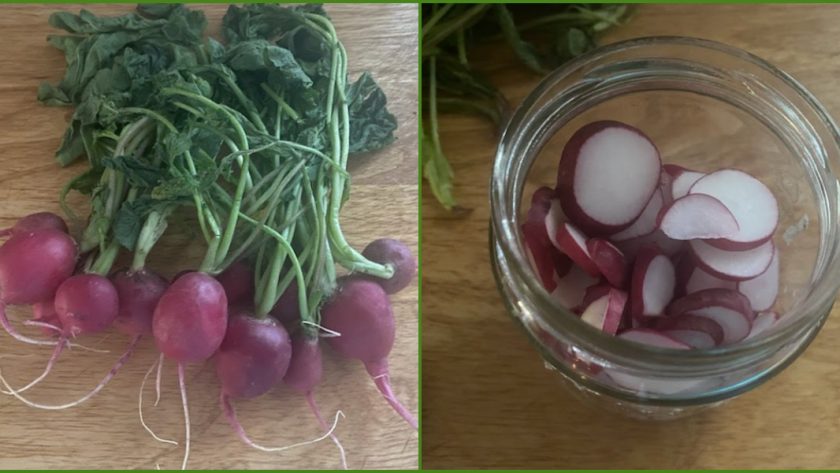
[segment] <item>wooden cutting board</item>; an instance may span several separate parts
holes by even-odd
[[[388,236],[401,239],[417,250],[417,6],[393,5],[328,5],[328,10],[347,49],[352,78],[368,69],[384,88],[400,125],[395,143],[379,153],[359,158],[350,165],[353,178],[352,196],[341,217],[349,242],[359,249],[374,238]],[[62,184],[82,168],[59,169],[52,157],[64,129],[67,110],[44,107],[35,101],[35,91],[41,81],[58,81],[64,70],[63,55],[46,44],[48,15],[56,9],[79,10],[79,5],[0,5],[0,224],[6,226],[27,213],[44,210],[58,211],[57,196]],[[44,411],[27,408],[11,397],[0,397],[0,469],[46,468],[179,469],[184,448],[155,442],[140,426],[137,409],[140,382],[156,356],[152,340],[146,340],[133,358],[102,393],[74,410]],[[418,435],[390,410],[358,363],[346,362],[330,354],[325,356],[325,378],[316,395],[325,416],[332,419],[339,408],[345,414],[336,431],[346,448],[350,468],[417,468]],[[217,404],[218,388],[212,363],[188,368],[188,387],[192,431],[191,468],[242,469],[339,468],[338,450],[329,440],[281,453],[262,453],[240,444],[223,418]],[[236,403],[241,422],[256,441],[269,446],[282,446],[315,438],[322,435],[304,400],[282,386],[257,400]],[[111,351],[107,355],[75,350],[64,354],[51,376],[27,395],[41,403],[61,403],[77,398],[97,384],[123,350],[128,340],[119,334],[85,338],[78,342]],[[392,299],[397,323],[397,341],[390,360],[394,390],[411,412],[418,413],[418,295],[416,283]],[[145,419],[160,435],[182,442],[184,428],[175,367],[169,362],[164,371],[161,405],[153,408],[154,388],[146,387]],[[49,349],[33,349],[2,335],[0,367],[12,386],[22,386],[40,373],[49,355]],[[164,240],[150,263],[169,277],[179,270],[197,266],[204,249],[195,235],[178,234]],[[227,6],[221,5],[201,6],[215,32]],[[129,11],[129,5],[88,5],[96,14]],[[13,320],[23,320],[29,309],[11,309]]]
[[[497,138],[491,126],[471,117],[446,116],[439,121],[445,153],[451,158],[457,179],[455,193],[462,205],[473,210],[463,218],[441,211],[426,186],[423,196],[423,399],[424,423],[423,466],[427,468],[671,468],[676,469],[733,468],[838,468],[840,459],[840,357],[836,348],[840,340],[840,306],[836,307],[817,339],[793,365],[763,386],[719,408],[688,418],[663,424],[624,419],[578,402],[563,387],[557,375],[546,370],[533,348],[505,312],[490,270],[488,250],[488,185]],[[831,5],[641,5],[630,23],[607,34],[602,43],[649,35],[690,35],[725,42],[757,54],[792,74],[814,93],[835,117],[840,117],[839,71],[840,63],[840,8]],[[473,57],[515,105],[535,86],[537,79],[514,61],[507,48],[488,44],[485,57]]]

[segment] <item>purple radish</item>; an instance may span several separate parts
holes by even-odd
[[[739,226],[731,212],[716,198],[702,194],[689,194],[674,201],[660,216],[658,225],[662,232],[670,238],[677,240],[705,239],[714,238],[725,238],[735,235],[739,232]]]
[[[371,261],[385,265],[389,265],[394,269],[394,273],[390,279],[371,278],[383,287],[387,294],[394,294],[400,291],[409,285],[415,276],[417,269],[417,263],[410,250],[405,244],[397,240],[388,238],[383,238],[372,241],[364,248],[362,255]]]
[[[626,288],[628,277],[628,266],[625,258],[622,252],[607,240],[596,238],[592,238],[587,243],[587,249],[592,261],[601,273],[611,285],[617,288]]]
[[[314,397],[314,389],[321,383],[323,372],[322,355],[320,345],[317,338],[311,339],[304,336],[300,336],[293,339],[292,344],[292,360],[284,377],[283,382],[305,397],[310,409],[323,430],[328,432],[329,428],[324,420]],[[331,438],[338,448],[340,453],[343,469],[347,468],[345,451],[339,440],[335,434],[330,433]]]
[[[322,325],[329,330],[341,335],[328,338],[328,344],[337,352],[345,358],[357,359],[363,363],[378,389],[396,412],[400,414],[412,427],[417,428],[417,422],[413,415],[395,398],[390,385],[387,357],[392,349],[395,337],[395,323],[391,306],[388,296],[380,286],[369,281],[352,277],[340,279],[337,290],[321,309]]]
[[[168,286],[167,280],[150,270],[144,269],[136,271],[125,269],[112,274],[111,280],[117,292],[119,303],[119,311],[113,325],[118,331],[130,335],[150,335],[152,331],[152,321],[155,307]]]
[[[707,174],[686,169],[682,169],[684,170],[675,175],[674,175],[671,187],[671,200],[674,201],[688,195],[691,188],[699,179],[703,178]]]
[[[671,331],[689,331],[702,332],[709,336],[713,341],[714,345],[720,345],[724,340],[724,331],[720,324],[709,318],[686,314],[658,318],[655,325],[656,329],[664,332]]]
[[[655,247],[649,247],[640,251],[634,264],[631,282],[631,314],[636,318],[640,317],[659,316],[664,314],[664,310],[673,297],[676,280],[674,267],[669,258]]]
[[[754,321],[749,334],[746,339],[752,338],[766,331],[778,322],[779,316],[775,311],[765,311],[757,314]]]
[[[623,317],[627,300],[627,293],[616,289],[610,289],[607,294],[597,299],[587,306],[581,315],[581,320],[586,323],[605,333],[612,335],[616,334]]]
[[[586,236],[570,223],[563,223],[558,227],[555,239],[557,248],[579,267],[592,276],[597,277],[601,275],[599,268],[592,259],[587,248],[587,240]]]
[[[298,289],[297,282],[293,280],[279,298],[274,306],[270,311],[271,315],[284,325],[289,331],[300,323],[300,313],[298,297]]]
[[[631,329],[618,335],[619,338],[641,344],[653,346],[661,348],[678,349],[688,349],[691,347],[661,332],[649,329]]]
[[[14,226],[6,229],[0,229],[0,237],[12,236],[16,235],[44,230],[53,230],[68,234],[68,228],[64,220],[59,216],[50,212],[40,212],[25,216],[16,222]]]
[[[713,348],[716,344],[713,338],[707,333],[701,331],[689,330],[666,330],[661,333],[694,348],[699,349]]]
[[[669,316],[677,316],[685,314],[689,314],[710,319],[720,325],[724,332],[722,344],[730,344],[742,340],[749,334],[754,314],[746,297],[733,290],[723,289],[707,289],[683,297],[672,302],[668,308]]]
[[[588,287],[598,283],[598,279],[591,276],[582,270],[577,266],[572,266],[565,276],[557,277],[555,290],[551,292],[551,297],[555,300],[562,306],[570,310],[579,309]]]
[[[766,270],[761,274],[752,279],[741,281],[737,283],[737,289],[741,294],[745,295],[750,302],[752,309],[757,312],[768,310],[773,307],[777,297],[779,288],[779,260],[778,249],[775,249],[770,264]]]
[[[662,191],[657,190],[653,194],[640,215],[630,226],[621,231],[610,236],[610,240],[617,242],[624,241],[650,234],[656,230],[657,226],[657,218],[661,211],[665,203]]]
[[[56,336],[60,335],[61,329],[61,323],[55,310],[53,300],[41,302],[32,305],[33,313],[33,321],[39,324],[47,324],[52,327],[41,325],[42,331],[45,335],[51,335]]]
[[[248,302],[253,298],[254,290],[254,278],[252,269],[243,261],[237,261],[232,264],[222,272],[216,276],[216,280],[221,284],[224,289],[229,305],[234,305]]]
[[[739,226],[738,232],[730,237],[719,239],[709,242],[714,246],[728,250],[745,250],[757,247],[770,240],[778,224],[779,214],[777,202],[772,192],[761,181],[742,171],[731,169],[724,169],[706,175],[691,186],[690,194],[705,194],[716,198],[732,213]]]
[[[586,125],[573,134],[563,150],[558,172],[557,187],[563,210],[570,220],[591,236],[609,235],[618,232],[632,224],[642,212],[659,184],[661,165],[659,153],[654,144],[641,131],[626,124],[614,121],[598,121]]]
[[[698,265],[708,272],[718,277],[733,280],[742,280],[751,279],[760,275],[770,266],[775,251],[773,241],[769,240],[757,247],[751,249],[731,251],[715,247],[702,240],[694,240],[689,243]]]

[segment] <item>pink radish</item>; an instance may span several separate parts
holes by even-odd
[[[731,344],[744,339],[749,333],[754,314],[749,305],[749,301],[742,295],[735,291],[724,289],[708,289],[688,295],[673,302],[668,308],[668,313],[672,316],[677,316],[685,314],[689,314],[710,319],[720,325],[724,332],[723,344]]]
[[[254,290],[254,279],[253,272],[249,265],[243,261],[237,261],[232,264],[222,272],[215,277],[224,289],[229,305],[234,305],[240,303],[248,302],[253,298]]]
[[[707,333],[701,331],[687,330],[667,330],[662,332],[662,333],[691,347],[692,348],[702,349],[709,348],[716,346],[714,339]]]
[[[537,190],[532,197],[532,205],[528,212],[528,219],[521,227],[526,252],[532,267],[537,274],[544,288],[551,293],[556,287],[555,274],[564,275],[571,263],[553,244],[546,227],[550,212],[553,191],[544,187]]]
[[[388,294],[394,294],[400,291],[409,285],[415,276],[417,269],[417,264],[415,259],[407,245],[397,240],[388,238],[382,238],[370,242],[365,248],[362,253],[364,257],[372,261],[385,265],[389,265],[394,269],[394,273],[389,279],[373,278],[375,282],[379,283]]]
[[[663,348],[676,349],[689,349],[690,347],[686,344],[664,334],[658,331],[647,329],[631,329],[618,335],[619,338],[637,343]]]
[[[706,174],[699,172],[683,169],[683,171],[675,175],[671,187],[671,197],[674,201],[688,195],[691,188],[699,179],[703,178]]]
[[[752,309],[757,312],[768,310],[774,305],[779,289],[779,260],[778,249],[775,249],[771,262],[767,269],[761,274],[752,279],[741,281],[737,283],[737,290],[749,299]]]
[[[721,278],[733,280],[743,280],[753,278],[763,273],[771,264],[775,250],[773,242],[769,240],[757,247],[748,250],[730,251],[718,248],[702,240],[692,240],[690,246],[698,264],[710,273]]]
[[[608,284],[595,284],[597,285],[590,286],[586,288],[580,307],[586,307],[596,300],[606,295],[614,288]]]
[[[119,310],[113,326],[119,331],[131,335],[150,335],[152,331],[152,320],[155,308],[160,298],[168,286],[167,280],[152,271],[144,269],[137,271],[133,271],[126,269],[117,272],[111,276],[111,280],[117,292],[119,303]]]
[[[586,233],[597,236],[615,233],[631,225],[642,212],[659,184],[661,163],[658,151],[650,139],[637,129],[626,124],[614,121],[597,121],[584,126],[573,134],[563,150],[558,172],[557,187],[565,214]]]
[[[33,315],[33,321],[49,325],[58,329],[58,330],[42,325],[42,332],[47,335],[59,336],[61,331],[61,323],[55,310],[53,300],[43,302],[40,302],[32,305]]]
[[[561,204],[559,199],[551,199],[549,202],[548,211],[544,217],[545,223],[545,228],[548,236],[552,244],[557,248],[558,244],[556,239],[560,225],[568,221],[563,212]]]
[[[624,241],[650,234],[657,229],[657,217],[664,206],[663,191],[657,190],[653,194],[640,215],[630,226],[621,231],[610,236],[610,240],[617,242]]]
[[[322,325],[327,329],[340,334],[340,336],[327,338],[328,342],[333,349],[346,358],[356,359],[364,363],[367,370],[379,390],[395,411],[403,417],[412,427],[417,428],[417,422],[413,415],[397,400],[391,389],[387,358],[393,346],[395,335],[395,323],[390,302],[387,295],[379,285],[366,280],[349,277],[341,279],[334,295],[321,309]]]
[[[687,314],[674,315],[658,318],[655,325],[656,329],[662,331],[687,331],[702,332],[709,336],[713,341],[713,345],[718,345],[724,342],[724,331],[720,324],[709,318],[693,315],[686,313]]]
[[[570,310],[579,308],[583,300],[587,288],[597,283],[599,281],[582,270],[577,266],[572,266],[566,275],[560,277],[556,277],[555,284],[555,290],[551,292],[551,297],[564,307]]]
[[[556,244],[558,249],[582,269],[592,276],[597,277],[601,275],[599,268],[592,259],[587,248],[586,236],[570,223],[563,223],[558,228],[555,238]]]
[[[300,308],[298,300],[298,289],[297,282],[293,280],[279,298],[270,313],[290,331],[300,323]]]
[[[628,265],[622,252],[608,241],[600,238],[592,238],[587,243],[587,249],[594,264],[611,285],[617,288],[625,288],[627,283],[628,275]]]
[[[610,289],[606,295],[597,299],[586,307],[581,316],[582,321],[607,334],[614,335],[617,331],[621,322],[627,300],[627,294],[622,291],[615,289]]]
[[[706,239],[713,238],[726,238],[739,233],[739,226],[731,212],[716,198],[702,194],[690,194],[675,200],[659,217],[659,227],[665,235],[676,240]]]
[[[724,169],[709,174],[698,180],[690,189],[690,194],[705,194],[716,198],[732,213],[739,226],[738,232],[731,236],[710,242],[715,246],[730,250],[742,250],[754,248],[770,240],[778,224],[779,215],[777,202],[772,192],[761,181],[742,171],[731,169]]]
[[[527,220],[535,220],[544,219],[549,212],[551,200],[555,198],[555,190],[545,186],[539,188],[532,194],[530,206],[527,215]]]
[[[664,314],[664,310],[673,297],[676,279],[674,266],[668,257],[656,248],[648,247],[639,252],[634,265],[631,282],[631,313],[634,317],[649,316],[659,316]]]
[[[749,334],[746,339],[752,338],[770,329],[779,319],[779,315],[773,311],[765,311],[757,314]]]
[[[44,230],[53,230],[68,234],[68,228],[64,220],[56,214],[49,212],[40,212],[32,214],[26,216],[17,221],[13,227],[0,230],[0,237],[12,236],[20,234]]]

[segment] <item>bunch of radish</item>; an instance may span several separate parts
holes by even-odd
[[[649,345],[677,349],[703,349],[740,342],[771,328],[779,317],[774,307],[779,289],[779,252],[772,239],[780,217],[775,195],[759,179],[737,169],[722,169],[705,172],[662,163],[657,147],[641,130],[617,121],[597,121],[581,127],[570,139],[562,151],[555,188],[542,187],[534,192],[521,232],[527,255],[542,286],[562,305],[580,316],[581,320],[606,334]]]

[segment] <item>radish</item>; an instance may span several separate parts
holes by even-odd
[[[733,280],[742,280],[754,278],[763,273],[771,264],[775,250],[773,242],[769,240],[757,247],[748,250],[730,251],[715,247],[701,240],[694,240],[689,243],[698,264],[708,272],[718,277]]]
[[[599,268],[592,259],[587,248],[586,236],[575,227],[569,223],[563,223],[558,227],[555,239],[557,248],[582,269],[592,276],[597,277],[601,275]]]
[[[686,258],[680,265],[680,267],[686,266],[690,267],[683,281],[681,295],[689,294],[701,291],[701,290],[717,288],[730,289],[736,289],[737,285],[735,281],[719,278],[707,272],[693,262],[691,258]]]
[[[643,211],[659,184],[661,163],[658,150],[648,137],[636,128],[616,121],[597,121],[584,126],[573,135],[564,147],[558,170],[557,188],[565,214],[586,233],[597,236],[615,233],[631,225]]]
[[[687,314],[682,314],[678,315],[674,315],[658,318],[655,325],[656,329],[664,332],[673,331],[683,331],[702,332],[709,336],[713,341],[713,345],[718,345],[724,342],[724,331],[720,324],[710,318]]]
[[[608,284],[595,284],[597,285],[590,286],[586,288],[582,301],[580,304],[581,307],[586,307],[596,300],[607,295],[611,289],[615,289]]]
[[[68,228],[64,220],[57,215],[50,212],[40,212],[25,216],[16,222],[14,226],[6,229],[0,229],[0,237],[12,236],[32,232],[43,230],[53,230],[68,234]]]
[[[271,315],[284,325],[289,331],[300,323],[300,312],[298,300],[298,289],[297,282],[293,280],[279,298],[277,302],[271,310]]]
[[[388,238],[381,238],[373,241],[366,246],[362,253],[363,256],[370,260],[384,265],[388,265],[394,269],[394,274],[388,279],[374,278],[373,280],[382,286],[388,294],[394,294],[400,291],[409,285],[413,279],[417,269],[417,263],[410,250],[405,244],[397,240]]]
[[[555,191],[548,187],[542,186],[533,193],[531,199],[531,204],[527,213],[527,220],[537,220],[544,219],[548,213],[549,213],[552,201],[555,197]]]
[[[671,174],[674,176],[671,187],[671,197],[672,201],[678,200],[686,195],[688,195],[691,188],[699,179],[703,178],[707,174],[686,169],[684,169],[676,174]]]
[[[682,240],[720,238],[725,238],[735,235],[739,232],[739,226],[731,212],[716,198],[702,194],[690,194],[675,200],[660,216],[658,225],[664,234],[673,239]]]
[[[666,255],[654,247],[649,247],[642,250],[637,257],[634,265],[631,283],[631,313],[634,317],[663,315],[665,308],[673,297],[676,278],[673,264]]]
[[[710,242],[713,245],[726,250],[743,250],[755,248],[770,240],[778,224],[779,217],[778,206],[774,195],[761,181],[742,171],[731,169],[724,169],[709,174],[698,180],[690,189],[690,194],[705,194],[716,198],[731,212],[740,227],[736,234]]]
[[[556,300],[559,304],[570,310],[579,308],[583,300],[587,288],[597,283],[598,280],[583,271],[577,266],[572,266],[566,275],[560,277],[556,277],[555,282],[556,288],[551,293],[551,297]]]
[[[771,311],[765,311],[757,314],[749,334],[745,339],[749,339],[762,333],[771,328],[779,319],[778,313]]]
[[[612,286],[619,288],[625,288],[627,283],[628,275],[628,265],[622,252],[608,241],[600,238],[592,238],[587,243],[587,249],[593,262],[600,272]]]
[[[528,212],[528,220],[521,227],[526,252],[532,267],[537,274],[544,288],[551,293],[556,287],[555,274],[562,276],[567,272],[571,264],[570,260],[557,249],[553,244],[547,228],[551,208],[550,189],[546,188],[539,188],[532,198],[532,205]]]
[[[111,280],[117,292],[119,303],[119,312],[113,324],[118,331],[131,335],[150,335],[152,331],[152,321],[155,308],[159,300],[169,285],[165,279],[152,271],[144,269],[137,271],[126,269],[117,272],[111,276]]]
[[[663,205],[669,205],[673,202],[672,193],[673,182],[674,178],[666,169],[669,165],[664,163],[660,175],[659,190],[653,194],[659,193],[663,201]]]
[[[631,329],[618,335],[619,338],[641,344],[654,346],[662,348],[677,349],[686,349],[690,348],[688,345],[664,334],[658,331],[647,329]]]
[[[61,331],[60,324],[61,323],[55,310],[53,300],[41,302],[32,305],[33,313],[33,321],[38,322],[39,324],[47,324],[50,326],[42,325],[42,329],[45,334],[59,336]]]
[[[395,398],[390,385],[387,357],[393,346],[395,335],[395,323],[388,295],[379,285],[363,279],[348,277],[340,280],[336,291],[321,309],[322,327],[341,335],[328,338],[328,344],[342,356],[363,362],[369,374],[379,390],[395,411],[401,415],[412,427],[417,428],[417,422],[413,415]]]
[[[725,289],[706,289],[673,301],[668,308],[668,313],[672,316],[688,314],[707,318],[717,323],[723,329],[724,335],[721,344],[731,344],[744,339],[749,333],[754,315],[747,299],[736,291]]]
[[[254,277],[253,272],[249,265],[243,261],[237,261],[232,264],[222,272],[216,276],[217,281],[221,284],[224,289],[229,305],[235,305],[241,302],[245,302],[249,301],[253,298],[254,288]]]
[[[693,348],[702,349],[714,347],[716,344],[714,339],[706,332],[690,330],[667,330],[662,332],[663,334],[683,343]]]
[[[617,331],[621,322],[627,300],[627,294],[622,291],[615,289],[610,289],[606,295],[597,299],[586,307],[581,316],[583,321],[599,330],[614,336]]]
[[[737,283],[737,290],[749,299],[752,309],[757,312],[768,310],[774,305],[779,289],[779,260],[778,249],[775,248],[771,262],[767,269],[761,274],[752,279],[741,281]]]
[[[640,215],[630,226],[621,231],[610,236],[610,240],[617,242],[624,241],[650,234],[657,229],[657,217],[665,204],[663,191],[657,190],[653,194]]]
[[[659,230],[655,230],[654,232],[627,240],[621,241],[616,241],[615,244],[624,254],[628,261],[634,261],[637,257],[639,251],[646,247],[654,246],[658,248],[665,254],[669,256],[674,256],[680,253],[683,249],[685,245],[685,241],[673,240]]]
[[[545,228],[548,236],[552,244],[557,248],[558,244],[556,239],[559,228],[559,226],[568,221],[568,220],[562,210],[562,206],[559,199],[551,199],[549,202],[548,210],[544,218],[545,222]]]

